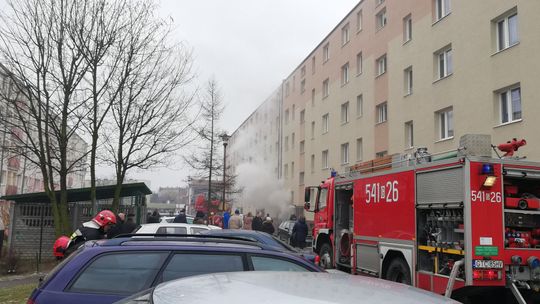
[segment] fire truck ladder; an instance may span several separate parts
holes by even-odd
[[[454,284],[460,267],[464,265],[464,260],[462,259],[456,262],[455,262],[452,268],[447,286],[445,292],[445,297],[446,297],[450,298],[452,293]]]
[[[518,288],[515,283],[515,281],[512,281],[509,287],[516,300],[519,304],[527,304],[527,303],[521,294]]]

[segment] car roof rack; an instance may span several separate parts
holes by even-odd
[[[233,244],[246,245],[257,247],[264,249],[267,247],[254,240],[250,240],[243,237],[239,237],[222,235],[180,234],[166,234],[144,233],[140,233],[138,234],[123,234],[116,236],[108,241],[106,245],[121,245],[127,242],[143,242],[164,241],[187,242],[213,242]]]

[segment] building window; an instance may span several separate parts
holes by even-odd
[[[323,81],[323,85],[322,89],[323,93],[323,98],[325,98],[329,96],[329,80],[327,77],[327,79]]]
[[[497,50],[500,51],[512,46],[519,42],[518,31],[518,20],[517,13],[513,13],[501,19],[495,20],[496,28],[497,46]]]
[[[356,102],[357,108],[357,112],[356,110],[357,117],[361,117],[363,114],[363,95],[361,94],[357,96]]]
[[[321,163],[322,165],[322,169],[327,169],[328,167],[328,150],[324,150],[323,152],[322,150],[322,159],[321,157],[322,163]]]
[[[287,135],[285,138],[285,151],[288,151],[289,149],[289,138]]]
[[[385,101],[384,103],[377,105],[376,109],[377,111],[377,123],[382,123],[387,121],[387,104]]]
[[[386,26],[387,22],[386,8],[383,8],[376,16],[376,29],[379,30]]]
[[[356,20],[356,24],[357,32],[361,31],[362,29],[362,10],[359,10],[357,13],[356,18],[357,16]]]
[[[305,122],[305,110],[302,110],[300,113],[300,124],[304,124]]]
[[[448,15],[451,11],[451,7],[450,4],[451,0],[434,0],[435,2],[436,21],[437,21],[443,18]]]
[[[439,128],[439,139],[441,140],[445,139],[452,138],[454,134],[453,119],[453,109],[452,108],[438,112]]]
[[[312,121],[311,126],[311,139],[314,139],[315,133],[315,121]]]
[[[301,82],[301,93],[302,95],[305,91],[306,80],[304,78]]]
[[[384,0],[375,0],[376,6],[380,5],[380,4],[384,3]]]
[[[312,74],[315,74],[316,68],[316,57],[314,57],[316,56],[312,57]]]
[[[410,14],[404,18],[403,21],[403,41],[406,42],[410,41],[412,38],[412,19]]]
[[[287,179],[288,179],[288,164],[285,164],[284,167],[284,178]]]
[[[322,116],[322,133],[324,134],[328,132],[329,130],[329,114],[327,113]]]
[[[349,34],[349,23],[347,23],[342,29],[342,45],[344,45],[348,43],[350,39]]]
[[[408,68],[404,70],[404,93],[405,95],[409,95],[412,94],[413,86],[413,72],[412,67],[408,67]]]
[[[386,54],[380,57],[376,60],[377,76],[379,76],[385,73],[386,71],[387,65],[387,61]]]
[[[299,146],[300,154],[306,153],[305,152],[305,141],[303,140],[301,141],[300,142]]]
[[[295,167],[295,163],[293,162],[291,162],[291,178],[294,178],[295,174],[295,169],[294,171]]]
[[[521,98],[520,87],[518,87],[499,93],[500,109],[500,113],[501,123],[506,123],[516,121],[521,119],[522,117]]]
[[[291,149],[295,149],[295,133],[293,132],[291,136]]]
[[[448,76],[452,74],[453,70],[453,66],[452,51],[451,47],[449,47],[435,54],[437,60],[438,68],[438,79],[441,79]]]
[[[413,122],[411,121],[405,123],[405,147],[408,148],[412,148],[414,145],[414,135]]]
[[[302,78],[305,77],[306,71],[306,67],[304,66],[306,65],[302,66],[301,71],[301,76]]]
[[[287,109],[285,110],[284,121],[285,125],[287,125],[289,121],[289,110]]]
[[[344,124],[349,122],[349,102],[348,102],[341,104],[341,123]]]
[[[356,70],[357,75],[360,75],[362,73],[363,69],[362,52],[361,52],[357,54],[356,59],[356,66],[357,72]]]
[[[386,156],[388,154],[387,151],[380,151],[382,152],[377,152],[376,154],[376,158],[382,158]]]
[[[358,138],[356,141],[356,160],[357,162],[362,161],[363,157],[363,145],[362,138]]]
[[[295,114],[296,108],[294,104],[292,106],[292,111],[291,115],[292,117],[292,121],[296,120],[295,119]]]
[[[349,81],[349,63],[346,63],[346,64],[342,66],[341,71],[341,84],[344,85],[348,83]]]
[[[305,176],[304,172],[300,172],[299,175],[299,185],[304,185],[304,178],[305,180],[304,174]]]
[[[341,164],[344,165],[349,163],[349,143],[343,143],[345,144],[341,144]]]
[[[315,156],[313,153],[310,158],[310,165],[311,173],[314,173],[315,169]]]
[[[330,57],[328,56],[330,56],[329,51],[329,44],[328,42],[325,46],[324,44],[323,51],[323,62],[327,62],[328,61]]]
[[[290,85],[288,81],[285,86],[285,95],[286,97],[289,96],[290,92]]]

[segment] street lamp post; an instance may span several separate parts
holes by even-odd
[[[226,185],[226,151],[228,143],[230,136],[225,133],[224,133],[219,137],[221,137],[223,144],[224,149],[223,162],[223,183],[222,202],[222,211],[225,211],[225,205]]]

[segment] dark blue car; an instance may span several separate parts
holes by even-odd
[[[316,255],[311,252],[301,251],[293,247],[274,236],[264,232],[260,231],[249,230],[235,229],[225,229],[221,230],[211,230],[200,232],[206,235],[225,236],[229,236],[241,238],[258,242],[259,243],[271,247],[270,249],[283,252],[289,253],[297,256],[302,257],[314,263]]]
[[[29,303],[76,303],[80,304],[93,303],[112,303],[128,296],[166,281],[201,274],[220,272],[273,270],[321,272],[318,267],[300,257],[273,250],[259,243],[222,237],[206,236],[196,236],[168,237],[142,235],[123,238],[87,242],[46,276],[30,296]]]

